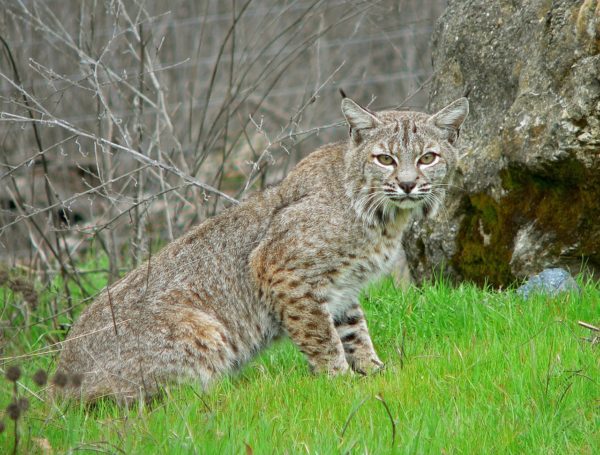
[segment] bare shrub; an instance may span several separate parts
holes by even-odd
[[[88,252],[105,253],[110,280],[147,257],[150,242],[171,240],[200,221],[243,198],[245,193],[278,180],[296,161],[319,144],[341,137],[338,88],[343,87],[351,96],[381,106],[395,105],[412,93],[410,103],[422,107],[425,97],[418,91],[426,84],[430,73],[428,44],[431,27],[442,8],[442,1],[409,1],[313,0],[301,1],[269,0],[217,1],[115,0],[105,1],[1,0],[0,117],[0,257],[6,262],[48,275],[62,274],[65,296],[70,296],[69,280],[86,292],[86,274],[79,267]]]

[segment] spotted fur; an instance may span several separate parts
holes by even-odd
[[[304,159],[282,182],[194,228],[102,293],[77,321],[64,345],[58,368],[68,374],[82,374],[81,394],[85,400],[109,395],[126,402],[156,392],[165,383],[193,378],[205,386],[221,375],[240,368],[276,338],[287,334],[305,355],[312,370],[334,375],[351,369],[366,374],[383,366],[372,344],[358,297],[363,285],[389,271],[397,259],[403,230],[409,221],[422,207],[438,204],[458,158],[453,143],[469,108],[466,99],[459,99],[435,115],[396,111],[370,112],[346,97],[341,104],[350,129],[350,140],[324,146]]]

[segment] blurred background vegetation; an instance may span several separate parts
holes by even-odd
[[[354,99],[371,106],[425,109],[431,76],[430,37],[435,20],[442,12],[446,1],[277,0],[129,1],[0,0],[0,265],[47,281],[58,275],[78,280],[78,263],[92,255],[106,256],[109,282],[150,255],[151,244],[163,244],[252,191],[278,181],[297,161],[320,145],[346,136],[341,121],[339,87]]]

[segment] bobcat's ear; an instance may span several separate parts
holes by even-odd
[[[460,128],[469,113],[469,103],[467,99],[463,97],[456,100],[435,114],[430,117],[429,122],[446,133],[447,139],[452,145],[459,136]]]
[[[361,142],[361,131],[374,128],[381,124],[381,121],[370,111],[360,106],[349,98],[344,98],[341,104],[341,108],[350,129],[350,135],[357,144]]]

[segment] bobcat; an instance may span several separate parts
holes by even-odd
[[[64,344],[57,371],[77,376],[82,388],[69,387],[66,391],[89,401],[107,395],[126,402],[153,394],[166,382],[194,378],[206,386],[219,375],[239,368],[281,335],[287,334],[305,355],[313,372],[337,375],[350,369],[365,375],[384,366],[374,350],[357,296],[364,284],[389,271],[399,252],[403,229],[415,214],[439,204],[457,161],[456,141],[460,127],[469,112],[466,98],[458,99],[434,115],[390,110],[373,112],[344,97],[341,108],[349,127],[349,140],[323,146],[301,161],[281,183],[252,197],[191,230],[103,292],[74,325]]]

